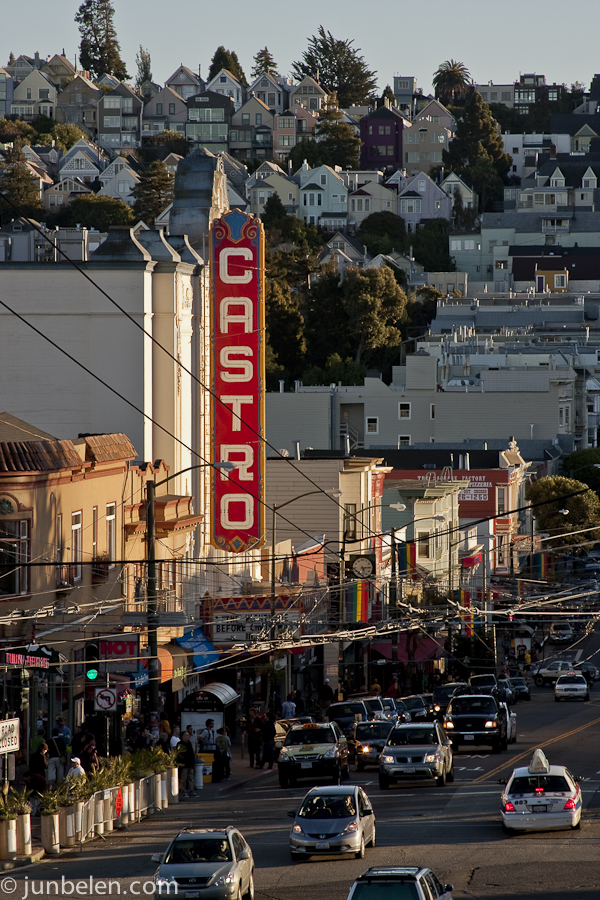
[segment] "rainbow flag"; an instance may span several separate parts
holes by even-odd
[[[401,544],[398,548],[398,565],[400,577],[408,577],[414,574],[416,567],[416,544],[414,541]]]
[[[541,580],[545,579],[548,573],[548,555],[544,552],[539,552],[534,555],[534,575]]]
[[[358,581],[349,585],[346,590],[346,622],[369,622],[370,583],[363,581]]]

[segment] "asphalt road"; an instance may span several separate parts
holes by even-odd
[[[8,873],[16,882],[7,886],[0,873],[0,897],[23,900],[35,895],[50,898],[56,892],[45,883],[49,880],[114,879],[111,895],[149,896],[151,876],[155,868],[149,855],[163,850],[170,837],[185,825],[214,826],[235,825],[246,835],[255,856],[256,900],[306,900],[310,898],[345,900],[353,879],[371,864],[427,865],[434,869],[441,881],[454,884],[454,898],[519,898],[542,896],[548,900],[597,900],[600,889],[600,686],[598,682],[589,702],[555,703],[552,689],[533,688],[531,702],[517,703],[518,742],[502,754],[459,752],[455,757],[455,783],[444,788],[427,785],[402,785],[380,792],[375,769],[351,774],[351,782],[363,785],[371,799],[377,818],[377,848],[367,850],[366,860],[313,858],[303,863],[290,863],[288,837],[291,822],[286,813],[297,806],[311,782],[284,791],[278,785],[275,773],[263,776],[231,791],[222,791],[216,784],[205,790],[200,799],[169,809],[166,815],[155,815],[126,834],[119,833],[85,846],[83,852],[29,868],[26,873]],[[581,831],[506,836],[500,828],[498,778],[507,777],[514,765],[525,764],[535,747],[543,747],[551,762],[566,764],[574,773],[583,776],[584,813]],[[594,635],[585,641],[586,657],[599,639]],[[72,890],[70,896],[95,896],[87,889]],[[59,885],[58,896],[68,896],[70,892]]]

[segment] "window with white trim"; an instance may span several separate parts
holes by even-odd
[[[71,562],[73,566],[73,574],[75,579],[79,580],[82,576],[82,568],[81,564],[82,558],[82,511],[72,513],[71,532]]]
[[[411,402],[399,402],[398,407],[398,419],[411,419]]]
[[[0,596],[18,595],[28,593],[28,569],[26,565],[29,558],[29,520],[2,520],[0,524]]]
[[[108,558],[113,565],[116,558],[116,503],[111,503],[106,505],[106,549]]]
[[[411,445],[411,435],[398,435],[398,448],[402,447],[406,447]]]
[[[93,507],[92,512],[92,560],[96,560],[98,556],[98,507]]]
[[[417,553],[419,558],[424,559],[430,559],[430,539],[429,532],[425,531],[419,531],[417,541]]]
[[[497,513],[500,515],[506,512],[506,487],[497,487]]]
[[[366,417],[366,428],[367,434],[378,434],[378,417]]]

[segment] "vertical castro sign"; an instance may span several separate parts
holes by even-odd
[[[231,472],[213,471],[212,512],[212,545],[229,552],[238,553],[261,545],[264,540],[264,505],[260,502],[263,498],[265,459],[264,428],[264,343],[265,339],[264,306],[264,231],[259,218],[234,210],[214,221],[211,231],[210,253],[212,298],[211,309],[212,375],[212,462],[229,461],[237,467]]]

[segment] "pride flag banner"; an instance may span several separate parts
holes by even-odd
[[[401,577],[408,577],[414,573],[416,566],[416,542],[408,542],[401,544],[398,548],[398,563],[399,573]]]
[[[545,580],[548,573],[548,555],[544,552],[535,553],[534,560],[534,575],[541,580]]]
[[[370,583],[363,581],[359,581],[351,584],[347,587],[346,594],[346,621],[350,623],[363,622],[369,621]]]

